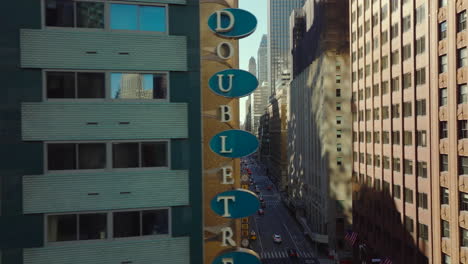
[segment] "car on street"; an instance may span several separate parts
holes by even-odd
[[[266,202],[264,201],[261,202],[261,207],[264,208],[266,208]]]
[[[259,210],[258,208],[258,215],[264,215],[264,210],[260,208]]]
[[[289,257],[294,258],[298,258],[298,254],[296,250],[291,248],[288,248],[287,251]]]
[[[260,202],[263,202],[264,200],[263,195],[260,195],[259,198]]]
[[[281,243],[282,241],[282,239],[281,235],[277,234],[274,234],[273,237],[273,241],[276,243]]]

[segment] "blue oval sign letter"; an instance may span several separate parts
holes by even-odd
[[[229,8],[216,11],[209,17],[208,21],[208,25],[210,29],[218,35],[223,37],[232,38],[243,38],[248,36],[254,32],[256,28],[257,24],[257,20],[255,16],[249,12],[241,9]]]
[[[242,97],[248,95],[254,91],[258,86],[258,81],[256,77],[249,72],[243,70],[235,69],[227,69],[229,70],[224,70],[217,73],[212,76],[209,81],[209,86],[212,91],[217,94],[226,97],[233,98],[237,98]]]
[[[232,218],[236,219],[251,216],[249,215],[255,214],[259,207],[259,201],[257,196],[252,192],[248,190],[242,189],[237,189],[230,191],[224,192],[217,195],[211,200],[211,209],[217,214],[223,217],[228,218]]]
[[[261,264],[261,262],[259,256],[254,251],[245,249],[239,249],[239,250],[227,253],[217,257],[212,263],[213,264],[237,263],[248,264]]]
[[[257,138],[252,134],[248,132],[241,130],[227,130],[222,132],[215,135],[210,141],[210,147],[212,151],[221,156],[231,158],[238,158],[242,157],[247,156],[253,153],[257,150],[259,144]]]

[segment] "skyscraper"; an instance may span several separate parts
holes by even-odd
[[[293,9],[302,7],[304,0],[268,0],[268,60],[268,82],[271,88],[271,92],[274,93],[277,78],[281,75],[282,71],[289,68],[289,54],[290,50],[289,43],[289,21],[290,15]]]
[[[0,44],[2,92],[0,99],[0,264],[126,263],[203,263],[201,132],[200,43],[199,0],[133,1],[129,2],[53,0],[19,0],[5,2],[3,8],[12,11],[2,14],[9,23],[0,29],[2,40]]]
[[[254,75],[257,76],[257,66],[255,58],[252,56],[249,60],[249,72]]]
[[[260,86],[263,82],[268,82],[268,41],[267,36],[265,33],[262,37],[257,54],[257,75]]]

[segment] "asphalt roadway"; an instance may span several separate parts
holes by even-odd
[[[257,240],[251,242],[251,248],[259,254],[263,264],[285,264],[292,263],[297,264],[301,263],[314,264],[320,264],[313,249],[313,245],[306,239],[299,225],[281,200],[280,195],[267,176],[261,166],[251,160],[249,164],[248,158],[246,162],[252,173],[251,177],[255,183],[250,187],[253,192],[257,184],[266,203],[266,207],[264,210],[264,215],[254,215],[250,217],[249,225],[250,229],[255,231],[257,235]],[[298,258],[293,258],[288,255],[288,249],[294,249],[298,254]],[[282,243],[275,243],[273,240],[273,234],[279,234],[282,238]],[[273,186],[272,190],[266,189],[269,185]]]

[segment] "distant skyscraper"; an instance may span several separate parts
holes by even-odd
[[[257,56],[257,69],[258,67],[257,75],[259,82],[260,86],[263,82],[267,82],[268,80],[268,38],[266,34],[264,34],[261,41],[258,51]]]
[[[249,72],[254,75],[257,76],[256,66],[257,68],[257,66],[255,58],[252,56],[249,61]]]
[[[268,0],[268,59],[269,57],[268,66],[269,82],[271,89],[271,91],[274,92],[277,76],[281,75],[282,70],[289,67],[289,54],[290,50],[289,45],[289,21],[290,15],[293,9],[302,7],[304,0]]]

